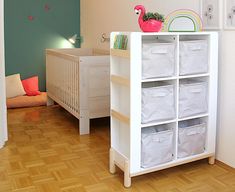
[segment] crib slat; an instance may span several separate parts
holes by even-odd
[[[74,90],[75,78],[75,67],[76,63],[74,62],[73,61],[73,65],[72,69],[73,73],[72,82],[72,87],[74,98],[73,96],[72,103],[72,107],[74,112],[76,112],[75,109],[76,105],[75,107],[75,100],[76,94]]]

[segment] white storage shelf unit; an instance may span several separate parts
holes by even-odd
[[[111,37],[111,131],[110,172],[114,174],[116,165],[124,171],[124,185],[127,187],[131,186],[131,177],[171,167],[205,158],[209,158],[209,163],[213,165],[215,154],[216,122],[217,100],[218,47],[218,36],[216,32],[177,33],[151,33],[129,32],[112,32]],[[127,50],[113,49],[114,39],[117,34],[128,35],[128,41]],[[164,159],[163,155],[169,157]]]

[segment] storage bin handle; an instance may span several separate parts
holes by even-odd
[[[192,51],[198,51],[202,49],[202,46],[200,45],[193,45],[189,46],[189,49]]]
[[[165,141],[167,138],[163,137],[159,138],[160,137],[154,137],[154,136],[153,134],[152,140],[155,142],[161,143]]]
[[[169,93],[165,91],[166,92],[158,92],[153,94],[152,97],[164,97],[169,94]]]
[[[169,51],[165,48],[166,49],[162,48],[153,48],[151,51],[152,54],[167,54],[168,52]]]
[[[200,131],[194,130],[193,130],[189,132],[188,131],[187,136],[195,135],[200,133]]]
[[[189,92],[195,93],[199,93],[203,90],[200,88],[196,88],[194,89],[193,89]]]

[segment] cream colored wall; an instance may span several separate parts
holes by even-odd
[[[80,0],[81,6],[81,34],[84,38],[84,42],[81,47],[91,47],[98,48],[109,49],[109,43],[100,43],[101,34],[105,33],[109,36],[110,32],[115,31],[140,31],[137,20],[138,20],[138,16],[135,14],[134,9],[135,5],[140,4],[144,5],[147,11],[158,12],[166,15],[176,9],[184,8],[193,9],[198,12],[199,8],[198,0],[180,0],[176,1],[172,0],[164,0],[164,4],[162,0],[125,0]]]
[[[170,0],[134,0],[136,1],[130,0],[81,0],[81,34],[84,38],[84,42],[81,47],[92,47],[96,48],[109,49],[109,43],[101,43],[100,38],[102,33],[106,33],[108,34],[112,31],[139,31],[137,20],[138,16],[133,12],[134,5],[141,4],[145,5],[147,11],[157,11],[166,15],[176,9],[185,8],[194,10],[198,13],[199,9],[199,4],[200,0],[180,0],[176,1]],[[235,127],[234,129],[235,121],[235,86],[233,85],[235,81],[235,56],[234,52],[235,48],[235,32],[222,31],[221,34],[220,61],[219,68],[219,87],[218,116],[217,149],[217,153],[216,158],[221,161],[235,168],[235,152],[233,152],[235,147]]]
[[[0,149],[4,144],[4,143],[7,139],[7,128],[6,123],[7,125],[6,118],[6,114],[5,89],[5,69],[4,64],[5,66],[4,55],[4,17],[3,0],[0,0]]]

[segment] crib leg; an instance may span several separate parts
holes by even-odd
[[[90,126],[89,111],[87,110],[80,110],[79,126],[80,134],[80,135],[89,134],[90,132]]]
[[[47,106],[51,106],[54,105],[54,100],[49,97],[48,95],[47,98]]]

